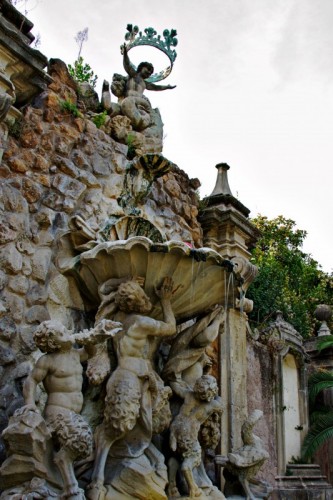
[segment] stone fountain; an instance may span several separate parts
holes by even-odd
[[[25,374],[20,407],[12,415],[3,435],[7,448],[7,458],[1,467],[2,499],[47,498],[105,500],[146,499],[155,500],[186,498],[223,499],[220,478],[223,460],[214,460],[217,446],[221,457],[241,448],[242,427],[247,420],[246,369],[246,314],[253,304],[244,296],[257,271],[249,262],[250,250],[258,235],[248,219],[249,210],[233,197],[227,179],[228,164],[217,164],[218,178],[212,195],[204,200],[199,220],[196,191],[199,184],[162,155],[162,123],[158,112],[144,94],[144,90],[167,90],[175,87],[156,83],[169,75],[175,60],[176,30],[164,30],[163,38],[150,27],[140,33],[138,26],[128,25],[122,52],[126,77],[115,74],[110,88],[118,101],[112,101],[107,81],[103,87],[102,102],[108,118],[99,131],[90,122],[96,114],[79,103],[86,114],[81,118],[67,117],[62,126],[66,137],[75,137],[75,146],[68,158],[63,156],[66,144],[57,139],[59,156],[52,157],[52,189],[44,193],[35,222],[39,224],[40,262],[35,257],[33,271],[47,289],[46,309],[33,322],[31,357],[34,367]],[[49,108],[55,91],[73,95],[75,86],[60,62],[50,65],[53,83],[37,104],[43,109],[43,131],[59,112]],[[170,60],[169,68],[155,73],[148,62],[135,68],[129,60],[129,51],[140,45],[149,45],[163,51]],[[93,158],[91,173],[85,159],[90,153]],[[46,256],[49,260],[44,275],[41,270]],[[66,199],[61,198],[63,189],[68,193]]]

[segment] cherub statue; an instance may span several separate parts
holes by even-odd
[[[109,111],[112,117],[120,113],[130,119],[132,127],[136,131],[141,131],[150,126],[152,121],[151,112],[152,110],[150,102],[144,94],[144,90],[159,91],[176,88],[175,86],[167,85],[158,85],[147,80],[154,72],[154,68],[152,64],[148,62],[141,62],[137,68],[130,61],[126,44],[121,47],[123,55],[123,66],[128,76],[126,77],[114,73],[111,88],[114,95],[118,96],[118,103],[112,103],[109,88],[109,83],[104,81],[103,86],[102,99],[102,103],[105,109]]]
[[[74,473],[73,462],[88,457],[92,451],[92,434],[88,424],[80,414],[83,405],[82,384],[82,373],[83,369],[81,363],[94,353],[93,345],[113,336],[121,330],[121,324],[107,320],[100,322],[94,329],[73,335],[59,321],[44,321],[34,332],[34,339],[36,344],[44,354],[38,360],[34,368],[24,384],[23,393],[26,405],[21,411],[38,411],[35,402],[37,385],[42,382],[47,394],[47,400],[44,412],[45,421],[52,435],[57,450],[54,455],[54,461],[58,467],[63,481],[63,498],[74,497],[83,498]],[[74,341],[84,346],[81,348],[74,348]]]
[[[104,421],[96,430],[95,438],[96,444],[96,454],[91,483],[86,490],[86,497],[93,500],[103,497],[105,467],[108,454],[111,447],[113,452],[115,446],[121,446],[122,457],[138,457],[150,447],[153,429],[153,411],[154,399],[160,407],[165,407],[165,403],[169,396],[170,388],[163,387],[163,382],[154,370],[152,364],[156,351],[157,345],[156,340],[176,334],[176,323],[170,300],[172,294],[173,282],[170,278],[164,278],[161,288],[155,291],[161,303],[164,321],[159,321],[148,317],[153,305],[137,280],[132,279],[119,285],[116,292],[112,292],[107,296],[115,305],[118,310],[112,317],[123,324],[123,331],[121,335],[114,338],[114,344],[118,360],[118,365],[108,381],[105,404]],[[113,307],[107,300],[102,304],[98,314],[110,314]],[[157,422],[155,414],[156,427],[160,426],[161,421]],[[162,398],[158,395],[161,390],[164,394]]]
[[[153,83],[145,81],[154,73],[154,68],[152,64],[147,62],[141,62],[136,70],[134,66],[130,61],[128,54],[128,50],[126,44],[121,47],[123,55],[123,62],[124,68],[127,73],[129,77],[126,84],[126,96],[134,96],[141,97],[143,94],[145,89],[149,90],[158,91],[172,89],[177,86],[165,85],[157,85]]]
[[[217,396],[218,390],[216,379],[209,375],[203,375],[195,383],[193,389],[187,387],[181,382],[178,388],[178,394],[182,394],[184,401],[179,413],[172,422],[170,429],[170,446],[173,451],[178,451],[182,459],[181,470],[187,483],[190,498],[200,497],[203,493],[196,483],[193,476],[193,469],[199,466],[202,458],[201,453],[201,448],[198,437],[199,431],[202,424],[214,413],[222,413],[224,407],[221,398]],[[174,497],[179,495],[175,480],[175,470],[174,476],[170,481],[169,490]]]

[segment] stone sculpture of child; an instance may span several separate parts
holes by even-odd
[[[179,395],[181,392],[184,401],[179,413],[172,422],[170,429],[170,446],[173,451],[178,451],[182,459],[181,469],[188,486],[190,498],[200,497],[202,493],[201,489],[197,486],[193,476],[193,469],[201,464],[201,447],[198,438],[199,431],[202,424],[214,413],[222,413],[224,407],[221,398],[217,396],[218,388],[217,383],[215,378],[209,375],[202,375],[196,382],[193,389],[184,386],[176,388]],[[176,484],[169,484],[170,491],[178,492],[176,488]]]
[[[104,320],[97,325],[94,329],[73,335],[59,321],[44,321],[36,330],[34,334],[35,343],[45,354],[40,357],[23,387],[23,393],[26,405],[23,410],[37,410],[35,403],[37,385],[42,382],[47,394],[47,400],[44,412],[45,421],[52,434],[55,446],[59,451],[55,452],[54,460],[61,474],[63,482],[63,491],[62,498],[76,497],[83,498],[74,473],[73,462],[78,459],[86,458],[92,452],[92,434],[88,424],[80,414],[83,405],[82,384],[82,362],[88,359],[94,352],[93,345],[114,335],[121,330],[121,324],[112,321]],[[77,349],[73,347],[74,342],[81,344],[82,348]]]

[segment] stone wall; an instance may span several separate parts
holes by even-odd
[[[250,414],[253,410],[258,408],[262,410],[264,415],[254,430],[255,434],[259,436],[265,444],[266,449],[269,453],[269,458],[264,464],[258,475],[259,479],[267,481],[271,485],[275,485],[275,478],[278,472],[277,467],[276,433],[276,425],[274,421],[274,386],[272,378],[273,370],[273,365],[271,356],[267,347],[260,343],[248,337],[247,352],[247,360],[248,364],[247,381],[248,413]]]

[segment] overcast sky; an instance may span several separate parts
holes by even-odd
[[[251,210],[251,216],[261,213],[271,218],[281,214],[296,221],[298,227],[309,232],[304,247],[328,272],[333,268],[332,204],[331,197],[333,173],[333,0],[41,0],[27,0],[28,17],[36,24],[32,33],[41,35],[40,49],[47,57],[59,58],[70,64],[77,58],[76,33],[88,27],[88,41],[84,44],[82,55],[98,76],[98,92],[104,79],[111,80],[114,72],[124,73],[119,47],[123,43],[127,23],[137,24],[141,30],[152,25],[160,34],[166,28],[175,28],[178,33],[177,57],[172,74],[162,83],[177,84],[176,89],[158,93],[146,92],[153,106],[160,109],[164,125],[164,155],[193,177],[198,177],[202,183],[200,196],[210,195],[216,182],[216,163],[225,162],[230,165],[229,182],[233,194]],[[144,57],[152,60],[157,71],[167,66],[163,56],[156,59],[154,50]],[[134,61],[136,48],[129,55]]]

